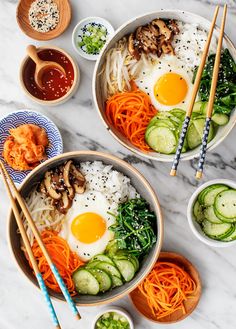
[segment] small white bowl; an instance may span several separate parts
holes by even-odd
[[[236,189],[236,182],[231,180],[225,179],[214,179],[216,180],[211,180],[203,184],[199,187],[196,190],[193,194],[189,201],[187,211],[187,216],[190,227],[195,236],[204,243],[212,247],[229,247],[235,244],[236,244],[236,240],[231,241],[229,242],[225,242],[212,239],[205,235],[201,228],[201,227],[196,221],[194,218],[193,213],[193,206],[200,192],[206,188],[207,187],[214,184],[223,184],[233,188]]]
[[[72,43],[75,50],[79,55],[88,60],[96,60],[99,56],[101,51],[110,38],[114,33],[114,29],[110,23],[106,20],[100,17],[87,17],[79,22],[75,27],[72,34]],[[89,54],[82,49],[82,48],[77,46],[77,45],[79,41],[79,37],[83,32],[83,28],[89,24],[95,24],[104,26],[106,28],[107,32],[106,42],[99,52],[99,54]]]
[[[127,311],[120,307],[113,306],[115,307],[106,308],[99,312],[96,316],[92,324],[91,329],[95,329],[96,328],[96,324],[99,318],[104,314],[110,312],[114,312],[119,314],[125,317],[127,320],[130,326],[130,329],[134,329],[134,326],[133,321],[131,317]]]

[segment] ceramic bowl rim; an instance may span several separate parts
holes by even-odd
[[[132,290],[136,288],[139,284],[149,272],[155,264],[161,251],[162,243],[163,245],[164,227],[164,221],[161,206],[158,198],[154,190],[142,173],[137,170],[137,169],[127,162],[113,155],[103,152],[87,150],[77,151],[68,152],[61,154],[46,161],[34,169],[29,174],[19,187],[20,192],[27,184],[29,179],[33,176],[38,172],[49,164],[62,159],[65,157],[73,156],[88,155],[100,156],[105,159],[110,159],[122,167],[126,167],[128,171],[131,171],[136,176],[138,180],[142,181],[152,198],[157,211],[158,223],[159,221],[158,241],[155,246],[155,253],[152,260],[146,268],[143,274],[138,281],[134,281],[129,288],[127,288],[118,295],[104,300],[101,299],[99,302],[93,303],[86,303],[80,304],[79,302],[75,303],[80,306],[92,306],[106,304],[116,301],[129,294]],[[39,289],[35,281],[33,282],[26,274],[23,270],[18,263],[13,250],[11,242],[10,226],[11,224],[12,209],[10,209],[8,214],[7,223],[7,240],[11,255],[15,262],[16,266],[27,280],[29,282],[35,287]],[[58,301],[65,302],[65,300],[58,297],[50,295],[51,298]]]
[[[57,105],[59,105],[63,103],[73,96],[77,89],[80,81],[80,70],[78,65],[75,60],[68,52],[61,48],[56,46],[50,45],[39,45],[41,46],[37,47],[37,52],[41,50],[51,49],[56,50],[60,52],[66,56],[70,61],[73,67],[74,73],[74,80],[72,85],[68,93],[65,94],[65,95],[58,99],[52,100],[42,100],[34,96],[29,92],[24,83],[23,78],[23,72],[26,64],[29,58],[28,54],[24,57],[20,65],[19,75],[20,85],[26,96],[33,101],[42,105],[52,106]]]
[[[228,179],[214,179],[206,182],[198,187],[193,193],[189,200],[187,208],[187,217],[190,228],[194,235],[202,242],[209,246],[219,248],[224,248],[229,247],[235,244],[236,244],[236,240],[231,241],[227,242],[220,241],[209,238],[201,231],[196,229],[192,212],[194,203],[196,200],[200,192],[207,187],[212,185],[215,184],[224,184],[234,188],[236,188],[236,182],[232,180]],[[200,225],[198,224],[196,223],[196,225]]]
[[[170,13],[183,15],[184,14],[190,15],[205,21],[210,24],[211,22],[206,18],[202,16],[189,11],[177,9],[167,9],[161,10],[147,12],[141,15],[136,16],[128,20],[121,25],[115,32],[110,41],[106,44],[102,50],[94,68],[93,76],[92,81],[92,87],[93,99],[95,106],[97,112],[103,124],[115,140],[127,149],[133,153],[139,156],[150,160],[163,162],[167,162],[171,163],[174,158],[174,153],[172,158],[159,158],[154,156],[149,153],[146,153],[139,150],[132,145],[129,145],[128,142],[122,140],[112,128],[108,124],[103,117],[100,109],[98,104],[96,88],[97,84],[96,82],[101,58],[102,58],[104,53],[107,51],[107,47],[111,45],[114,38],[127,26],[133,24],[137,20],[141,19],[150,15],[159,15],[165,13]],[[236,117],[228,129],[223,136],[222,136],[207,148],[208,151],[212,151],[216,147],[226,138],[234,127],[236,123]],[[199,152],[196,148],[196,153],[189,155],[186,152],[181,159],[183,161],[190,160],[198,157]],[[233,43],[228,36],[224,32],[224,39],[234,50],[236,55],[236,48]],[[215,24],[215,29],[219,34],[219,27]],[[235,109],[232,111],[236,111],[236,107]]]

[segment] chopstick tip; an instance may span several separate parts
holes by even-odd
[[[170,176],[176,176],[177,170],[175,169],[171,169],[170,174]]]
[[[202,172],[201,171],[197,171],[196,174],[196,179],[201,179],[202,177]]]
[[[79,313],[78,312],[75,316],[76,319],[79,320],[81,319],[81,317]]]

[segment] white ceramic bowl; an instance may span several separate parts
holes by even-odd
[[[127,311],[122,308],[114,306],[115,307],[106,308],[99,312],[96,316],[92,324],[91,329],[95,329],[96,327],[96,323],[100,317],[104,314],[108,312],[114,312],[119,314],[123,316],[128,320],[130,327],[130,329],[134,329],[134,326],[133,321],[131,317]]]
[[[214,179],[216,180],[211,180],[203,184],[199,187],[196,190],[191,197],[188,204],[187,212],[187,216],[190,227],[195,236],[201,241],[206,244],[212,247],[229,247],[236,244],[236,240],[231,241],[229,242],[225,242],[212,239],[205,235],[201,228],[201,227],[196,221],[194,218],[193,213],[193,206],[200,192],[206,188],[207,187],[214,184],[223,184],[233,188],[236,189],[236,182],[231,180],[225,179]]]
[[[196,24],[208,31],[210,27],[211,22],[201,16],[189,12],[177,10],[162,10],[160,11],[152,12],[132,19],[124,24],[116,30],[115,34],[105,46],[102,51],[95,67],[93,79],[93,96],[95,105],[102,120],[105,126],[112,136],[117,139],[120,143],[131,151],[146,158],[166,162],[172,162],[174,155],[167,155],[154,152],[143,152],[129,142],[127,138],[125,137],[109,124],[105,114],[105,100],[103,96],[101,74],[98,74],[101,72],[108,50],[114,46],[116,42],[126,35],[134,31],[138,26],[146,24],[156,18],[166,19],[170,18],[182,21],[186,23]],[[234,110],[227,125],[220,127],[215,137],[208,145],[208,150],[211,150],[224,140],[236,123],[236,111]],[[228,37],[224,34],[223,46],[228,48],[235,61],[236,61],[236,49]],[[181,159],[188,160],[198,157],[199,153],[200,147],[182,154]],[[214,36],[219,37],[219,29],[217,26],[214,32]]]
[[[101,50],[99,54],[89,54],[82,49],[82,48],[77,46],[80,37],[79,36],[83,33],[83,29],[86,25],[91,24],[99,24],[105,27],[107,31],[106,43],[114,33],[114,29],[112,26],[108,21],[103,18],[99,17],[87,17],[79,22],[75,27],[72,34],[72,43],[75,50],[80,56],[88,60],[97,60],[102,50]]]

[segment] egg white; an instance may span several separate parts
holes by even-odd
[[[148,65],[144,65],[142,70],[139,76],[135,81],[138,87],[143,91],[151,97],[151,101],[155,108],[159,111],[168,111],[174,108],[180,108],[186,110],[190,102],[193,86],[192,82],[193,72],[185,70],[185,64],[174,55],[165,55],[154,63]],[[185,80],[187,84],[188,88],[187,94],[183,102],[170,106],[159,103],[155,97],[154,92],[154,87],[157,81],[165,74],[170,72],[175,73],[181,75]]]
[[[109,208],[109,203],[106,198],[101,192],[89,190],[82,194],[76,194],[72,206],[68,212],[65,221],[63,222],[61,230],[59,234],[63,238],[67,241],[69,245],[71,250],[77,253],[80,259],[86,262],[90,260],[94,256],[104,251],[109,241],[113,239],[114,235],[115,234],[108,229],[116,220],[114,216],[108,214]],[[84,243],[80,241],[75,238],[71,231],[71,225],[73,221],[77,216],[87,212],[91,212],[95,213],[99,215],[105,220],[106,224],[106,230],[102,237],[98,240],[92,243]]]

